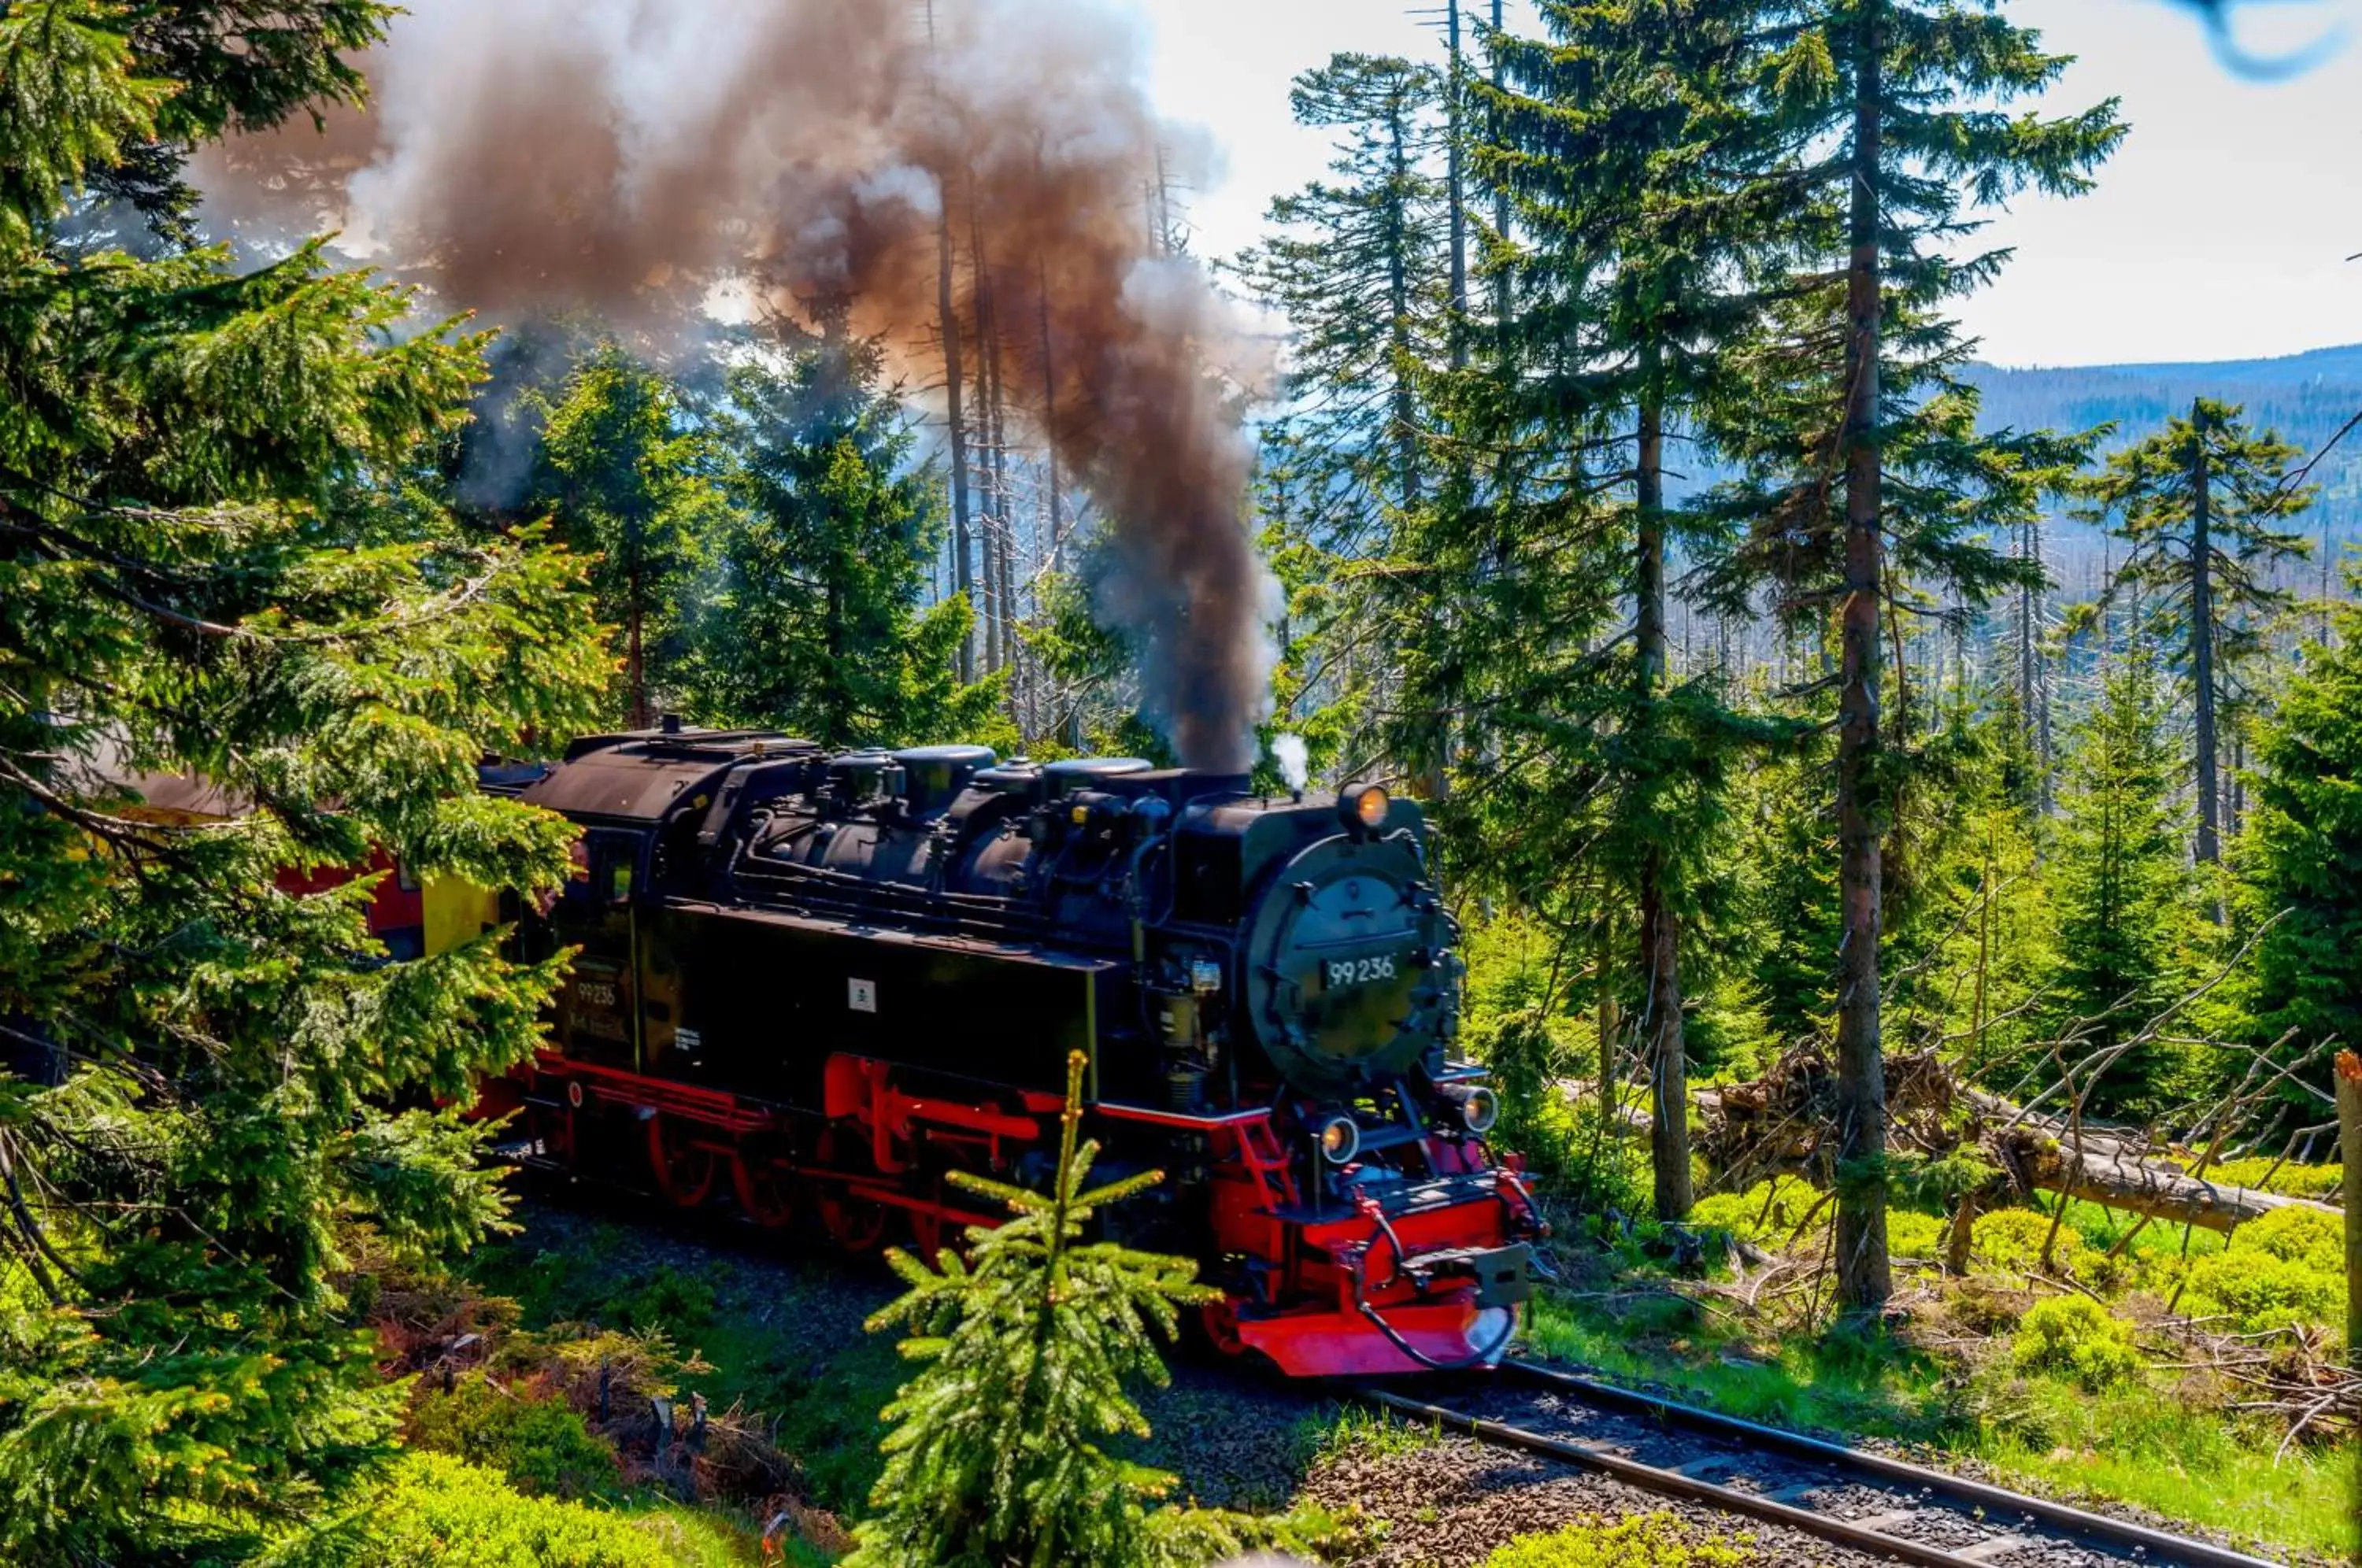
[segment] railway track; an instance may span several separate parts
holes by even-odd
[[[2171,1565],[2175,1568],[2276,1568],[2269,1561],[1880,1455],[1749,1422],[1528,1363],[1511,1361],[1489,1377],[1408,1394],[1363,1386],[1361,1397],[1403,1416],[1611,1476],[1643,1490],[1788,1528],[1884,1560],[1944,1568],[2103,1568],[2118,1564]]]

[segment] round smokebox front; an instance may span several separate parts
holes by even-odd
[[[1296,1088],[1318,1093],[1346,1093],[1409,1070],[1434,1039],[1440,1014],[1440,913],[1430,895],[1417,889],[1419,869],[1415,856],[1400,844],[1360,842],[1341,835],[1310,846],[1279,871],[1260,902],[1251,940],[1248,998],[1255,1031],[1276,1069]]]

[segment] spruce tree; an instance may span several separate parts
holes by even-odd
[[[1641,1040],[1651,1079],[1655,1206],[1660,1218],[1680,1219],[1691,1203],[1681,930],[1695,922],[1735,723],[1707,683],[1674,679],[1668,639],[1668,562],[1704,522],[1696,509],[1667,503],[1668,444],[1734,386],[1736,355],[1749,344],[1764,304],[1754,285],[1784,237],[1783,204],[1765,196],[1780,141],[1768,124],[1736,102],[1758,57],[1751,0],[1622,0],[1611,5],[1544,0],[1544,39],[1491,39],[1498,83],[1471,87],[1487,136],[1474,149],[1474,171],[1507,199],[1523,237],[1503,293],[1515,305],[1496,326],[1488,425],[1464,429],[1481,446],[1512,431],[1585,440],[1600,493],[1621,491],[1625,506],[1603,510],[1595,524],[1614,553],[1597,563],[1617,579],[1634,611],[1629,631],[1606,634],[1622,668],[1560,693],[1558,707],[1583,712],[1606,740],[1595,760],[1615,800],[1597,845],[1637,909]]]
[[[2222,719],[2243,706],[2245,669],[2264,647],[2263,626],[2296,603],[2294,593],[2268,580],[2271,569],[2309,554],[2308,540],[2279,525],[2306,510],[2315,491],[2288,482],[2288,468],[2299,451],[2268,432],[2254,433],[2242,421],[2243,410],[2200,397],[2188,418],[2170,419],[2164,430],[2110,458],[2105,471],[2085,486],[2092,515],[2130,547],[2113,577],[2112,593],[2133,596],[2147,618],[2147,630],[2190,684],[2192,719],[2191,756],[2197,800],[2195,856],[2202,864],[2218,863],[2223,841]]]
[[[2257,944],[2251,1009],[2256,1036],[2268,1042],[2293,1029],[2306,1049],[2332,1037],[2352,1044],[2362,1041],[2362,611],[2349,602],[2334,611],[2337,644],[2308,649],[2305,666],[2262,727],[2254,805],[2243,856],[2258,917],[2278,917]],[[2362,592],[2362,574],[2348,570],[2348,580]]]
[[[1102,1446],[1108,1440],[1149,1430],[1126,1385],[1166,1379],[1155,1340],[1174,1335],[1181,1309],[1211,1298],[1191,1263],[1083,1239],[1096,1212],[1156,1184],[1162,1173],[1148,1170],[1095,1188],[1087,1185],[1098,1145],[1079,1138],[1083,1054],[1071,1056],[1058,1161],[1049,1192],[1036,1193],[961,1171],[950,1175],[955,1185],[1006,1206],[1012,1218],[995,1228],[971,1228],[966,1255],[946,1249],[930,1264],[896,1250],[889,1260],[910,1289],[868,1321],[873,1331],[899,1325],[911,1332],[899,1348],[921,1368],[887,1408],[886,1462],[848,1568],[1004,1568],[1009,1565],[1198,1563],[1237,1550],[1239,1539],[1218,1515],[1152,1505],[1171,1487],[1173,1477],[1123,1460]]]
[[[1972,211],[2030,186],[2053,194],[2076,194],[2123,134],[2113,102],[2059,120],[2006,113],[2001,105],[2049,86],[2068,64],[1988,0],[1765,0],[1755,27],[1764,52],[1751,77],[1751,99],[1786,135],[1798,247],[1775,327],[1750,362],[1751,384],[1724,439],[1748,472],[1731,499],[1747,532],[1721,561],[1726,596],[1768,580],[1789,617],[1809,626],[1835,621],[1836,791],[1844,932],[1837,1040],[1841,1168],[1835,1253],[1841,1298],[1853,1310],[1878,1308],[1892,1290],[1884,1238],[1886,1110],[1881,1031],[1883,842],[1893,823],[1897,761],[1883,718],[1885,649],[1904,582],[1973,610],[2026,574],[1990,541],[2028,514],[2028,495],[2075,452],[2050,440],[1985,436],[1976,432],[1974,398],[1954,373],[1970,351],[1941,307],[1992,278],[2006,256],[1960,252],[1978,223]]]
[[[579,564],[535,535],[471,536],[434,502],[428,443],[457,427],[481,372],[480,340],[411,322],[406,296],[326,269],[315,247],[242,276],[221,251],[172,249],[148,260],[56,237],[93,197],[89,182],[146,145],[215,133],[249,104],[289,107],[350,90],[334,30],[259,50],[195,49],[183,81],[139,44],[141,22],[167,10],[207,39],[233,36],[250,6],[145,7],[39,0],[0,10],[0,1559],[38,1562],[232,1560],[347,1503],[390,1448],[402,1390],[379,1376],[374,1337],[350,1322],[337,1284],[362,1229],[400,1257],[440,1262],[499,1219],[501,1196],[476,1159],[489,1130],[460,1120],[476,1077],[529,1055],[556,970],[507,963],[491,935],[436,956],[392,963],[367,932],[368,880],[305,895],[282,889],[281,869],[357,867],[379,847],[415,872],[524,891],[563,880],[568,824],[476,790],[476,761],[588,722],[606,670],[580,599]],[[158,820],[133,793],[151,775],[199,776],[213,790],[217,821]],[[383,8],[354,6],[344,19],[374,30]],[[298,28],[318,7],[273,8]]]
[[[2164,728],[2164,697],[2147,648],[2137,639],[2103,671],[2099,701],[2070,732],[2061,814],[2047,875],[2058,955],[2050,1011],[2056,1031],[2076,1030],[2078,1055],[2104,1052],[2142,1025],[2168,1001],[2178,969],[2190,890],[2182,862],[2181,824],[2170,808],[2173,758]],[[2153,1096],[2170,1076],[2154,1049],[2143,1060],[2121,1059],[2098,1085],[2089,1109],[2098,1115],[2160,1110]]]
[[[599,344],[569,374],[554,397],[537,400],[543,425],[537,497],[550,508],[569,545],[590,559],[601,619],[623,630],[621,716],[628,728],[646,728],[654,720],[654,696],[666,688],[687,650],[680,606],[692,590],[724,511],[710,435],[691,421],[681,399],[662,374],[635,359],[613,339]]]
[[[1007,725],[998,713],[1006,676],[962,685],[957,653],[969,634],[969,607],[957,595],[924,612],[919,608],[942,519],[933,476],[909,462],[913,437],[902,405],[876,385],[876,347],[833,336],[779,365],[760,358],[734,367],[711,424],[733,510],[713,547],[719,560],[691,614],[694,651],[686,679],[703,717],[716,722],[781,728],[833,745],[889,745],[950,738],[999,739]]]
[[[1439,142],[1442,84],[1436,71],[1398,58],[1340,53],[1295,80],[1290,101],[1298,124],[1339,132],[1330,178],[1275,200],[1267,218],[1277,233],[1233,264],[1243,283],[1285,315],[1289,324],[1288,388],[1297,404],[1286,418],[1299,468],[1322,458],[1330,478],[1350,488],[1367,510],[1415,505],[1429,488],[1422,372],[1441,363],[1447,349],[1448,263],[1444,241],[1446,192],[1431,167]]]

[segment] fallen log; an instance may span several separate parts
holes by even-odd
[[[2164,1157],[2168,1152],[2134,1129],[2102,1124],[2070,1125],[2067,1119],[2025,1109],[2001,1097],[1965,1086],[1929,1053],[1890,1062],[1891,1150],[1948,1154],[1971,1149],[2004,1171],[2021,1194],[2044,1189],[2162,1220],[2224,1231],[2281,1209],[2299,1208],[2342,1215],[2334,1205],[2224,1184],[2191,1175]],[[1816,1051],[1793,1051],[1756,1082],[1699,1091],[1695,1099],[1707,1125],[1701,1143],[1720,1169],[1749,1172],[1812,1165],[1822,1158],[1822,1138],[1834,1122],[1834,1077]]]

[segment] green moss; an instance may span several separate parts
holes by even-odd
[[[2340,1194],[2344,1169],[2339,1164],[2310,1165],[2282,1164],[2267,1155],[2245,1159],[2223,1162],[2208,1167],[2205,1178],[2224,1185],[2254,1187],[2279,1195],[2334,1201]]]
[[[1809,1183],[1797,1177],[1777,1176],[1738,1193],[1712,1194],[1695,1202],[1688,1220],[1694,1228],[1722,1230],[1749,1242],[1782,1245],[1820,1202],[1820,1193]]]
[[[754,1552],[734,1529],[709,1517],[668,1507],[642,1515],[519,1494],[495,1472],[445,1454],[419,1452],[405,1456],[395,1467],[389,1484],[368,1507],[326,1530],[271,1553],[265,1561],[274,1568],[715,1568],[755,1562]]]
[[[2046,1373],[2070,1379],[2088,1390],[2098,1391],[2138,1377],[2145,1363],[2129,1325],[2114,1318],[2100,1304],[2083,1296],[2067,1296],[2038,1302],[2025,1314],[2012,1342],[2012,1363],[2022,1372]]]
[[[1889,1252],[1895,1260],[1935,1261],[1941,1249],[1945,1222],[1938,1217],[1904,1210],[1889,1213]]]
[[[564,1498],[613,1497],[619,1490],[620,1472],[613,1445],[590,1431],[583,1417],[560,1400],[500,1386],[478,1372],[458,1378],[448,1392],[430,1388],[414,1401],[406,1434],[413,1447],[447,1454],[502,1472],[522,1490]]]
[[[2083,1265],[2090,1249],[2074,1226],[2057,1222],[2054,1216],[2030,1209],[2006,1209],[1979,1215],[1973,1226],[1971,1253],[1973,1263],[1999,1272],[2020,1275],[2040,1271],[2045,1246],[2050,1246],[2052,1266],[2074,1274]]]

